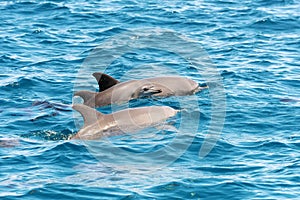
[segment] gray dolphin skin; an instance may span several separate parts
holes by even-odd
[[[10,148],[15,147],[20,145],[19,140],[14,138],[0,138],[0,147],[5,148]]]
[[[99,92],[81,91],[76,92],[73,96],[80,96],[84,101],[84,105],[92,107],[99,107],[119,103],[130,101],[130,100],[145,97],[150,97],[154,96],[158,97],[179,96],[190,95],[194,94],[199,91],[204,89],[208,87],[200,87],[198,83],[190,79],[185,77],[175,76],[159,77],[143,79],[139,80],[132,80],[124,82],[120,82],[108,75],[98,72],[97,72],[92,75],[96,78],[99,85]]]
[[[131,108],[112,113],[113,114],[105,114],[101,113],[94,109],[89,107],[82,104],[75,104],[71,107],[77,111],[81,114],[84,120],[84,124],[77,134],[74,135],[71,139],[93,140],[100,139],[100,138],[129,133],[133,133],[142,129],[160,124],[169,118],[175,116],[178,111],[170,107],[166,106],[151,106],[145,107]]]

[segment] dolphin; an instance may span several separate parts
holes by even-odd
[[[74,96],[79,96],[84,99],[84,104],[91,107],[99,107],[108,105],[118,103],[126,102],[130,100],[145,97],[150,97],[154,96],[159,97],[178,96],[191,95],[193,94],[208,87],[206,86],[202,87],[196,82],[190,79],[185,77],[175,76],[157,77],[138,80],[131,80],[124,82],[120,82],[112,77],[103,73],[97,72],[92,74],[96,79],[98,83],[99,87],[99,92],[92,92],[83,90],[81,91],[75,92]]]
[[[84,120],[84,124],[77,134],[70,138],[72,139],[95,140],[104,137],[112,136],[127,133],[133,133],[142,129],[160,124],[169,118],[175,116],[178,111],[168,106],[151,106],[145,107],[131,108],[119,111],[109,114],[104,114],[94,109],[89,107],[82,104],[75,104],[71,107],[77,111],[81,114]]]
[[[14,138],[0,138],[0,147],[5,148],[10,148],[15,147],[20,145],[19,140]]]

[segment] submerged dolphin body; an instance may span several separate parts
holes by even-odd
[[[19,140],[14,138],[0,138],[0,147],[3,148],[10,148],[15,147],[20,145]]]
[[[176,76],[160,77],[150,78],[138,80],[132,80],[124,82],[120,82],[110,76],[106,74],[100,73],[94,73],[93,75],[97,80],[99,87],[99,92],[79,91],[74,94],[75,96],[79,96],[84,99],[84,104],[91,107],[99,107],[111,104],[126,102],[130,100],[145,97],[157,96],[159,97],[178,96],[191,95],[207,87],[200,87],[198,83],[188,78],[184,77]]]
[[[72,107],[83,116],[84,121],[84,125],[78,133],[70,139],[77,139],[92,140],[110,136],[123,134],[126,133],[132,133],[143,129],[147,127],[158,125],[163,122],[170,117],[175,116],[178,111],[170,107],[166,106],[151,106],[147,107],[131,108],[112,113],[113,114],[105,114],[101,113],[94,109],[89,107],[82,104],[76,104]]]

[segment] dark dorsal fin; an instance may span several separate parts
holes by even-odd
[[[75,104],[71,107],[75,110],[79,112],[82,116],[84,120],[84,127],[88,126],[95,123],[100,119],[103,118],[104,114],[101,113],[94,109],[82,104]]]
[[[96,79],[98,83],[99,87],[99,92],[101,92],[119,83],[119,81],[108,75],[100,72],[97,72],[93,73],[93,75]]]

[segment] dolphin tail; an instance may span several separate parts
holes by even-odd
[[[74,96],[78,96],[82,98],[84,100],[84,104],[87,105],[88,105],[89,100],[94,99],[95,99],[96,94],[97,93],[93,92],[83,90],[81,91],[76,92],[75,91]],[[93,102],[92,100],[91,102]]]
[[[97,72],[93,73],[93,75],[96,79],[98,83],[99,87],[99,91],[103,91],[119,83],[119,81],[108,75],[100,72]]]
[[[194,90],[194,94],[198,92],[209,88],[209,86],[205,83],[203,84],[199,84],[195,91]]]
[[[94,109],[82,104],[75,104],[71,107],[75,110],[79,112],[82,116],[84,120],[84,126],[82,127],[85,127],[95,123],[100,119],[103,118],[104,114],[101,113]]]

